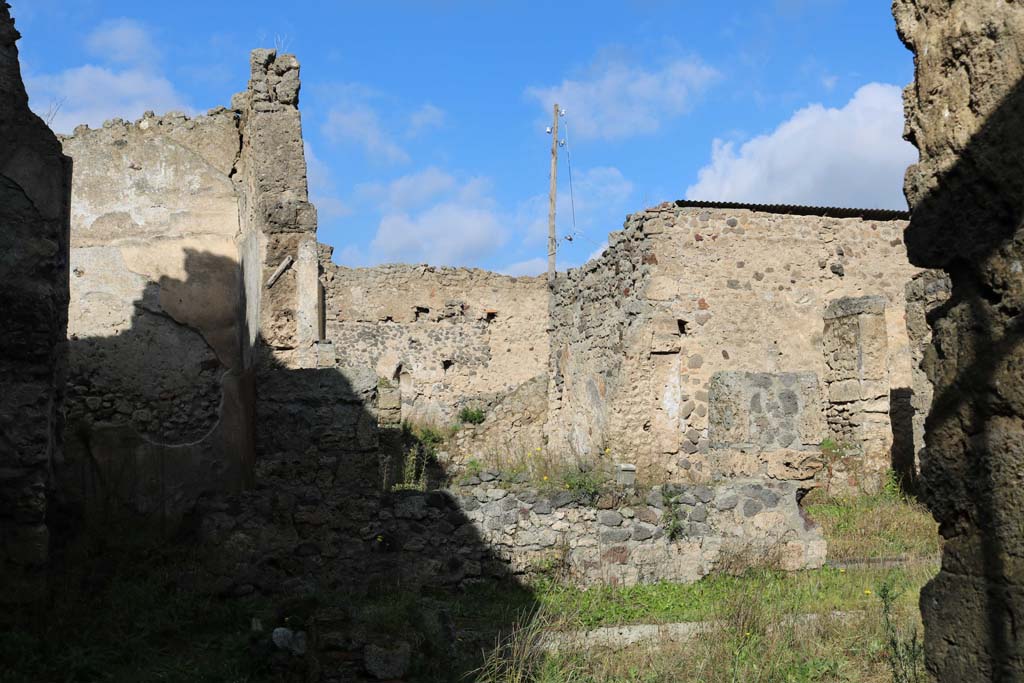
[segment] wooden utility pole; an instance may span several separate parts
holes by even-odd
[[[550,180],[549,215],[548,262],[548,283],[550,288],[554,286],[556,270],[556,250],[557,246],[556,231],[557,166],[559,139],[558,127],[560,110],[559,105],[555,103],[553,116],[551,161]]]

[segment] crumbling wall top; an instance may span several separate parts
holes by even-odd
[[[257,49],[252,51],[250,59],[251,76],[247,91],[234,95],[231,107],[241,112],[251,107],[254,111],[264,112],[291,109],[298,109],[301,84],[299,60],[293,55],[289,54],[278,55],[276,50],[268,49]]]

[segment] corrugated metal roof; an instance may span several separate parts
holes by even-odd
[[[789,215],[816,216],[839,218],[860,218],[866,220],[888,221],[893,220],[910,220],[910,211],[904,211],[881,209],[867,209],[832,207],[818,207],[794,205],[756,204],[730,202],[724,202],[685,200],[680,200],[673,203],[680,208],[739,209],[768,213]]]

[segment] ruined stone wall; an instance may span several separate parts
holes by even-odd
[[[549,448],[567,458],[619,458],[608,450],[614,444],[629,462],[633,453],[649,451],[655,416],[651,416],[649,389],[655,372],[661,381],[672,382],[679,373],[678,343],[674,320],[652,334],[649,304],[643,297],[656,258],[638,220],[632,216],[626,220],[626,229],[609,235],[609,245],[603,256],[557,278],[551,308],[551,323],[547,434]],[[657,434],[665,433],[660,424]]]
[[[798,483],[741,478],[718,486],[668,485],[640,493],[624,490],[606,493],[599,502],[581,500],[573,492],[536,489],[498,471],[486,471],[443,490],[386,492],[361,509],[369,513],[354,524],[313,497],[289,496],[275,504],[272,515],[232,515],[227,509],[207,515],[202,536],[211,547],[235,548],[258,536],[266,542],[249,562],[234,565],[224,574],[222,591],[264,590],[279,585],[283,567],[307,564],[319,581],[336,586],[364,587],[387,577],[405,586],[444,586],[507,575],[521,576],[555,572],[576,585],[630,585],[668,581],[693,582],[716,570],[734,571],[749,566],[774,566],[787,571],[822,567],[827,549],[818,527],[806,524],[798,505]],[[267,557],[282,558],[272,563],[257,561]]]
[[[1019,482],[1024,465],[1024,332],[1020,324],[1024,301],[1024,82],[1024,4],[1018,1],[895,0],[893,8],[900,36],[915,55],[915,82],[905,91],[906,137],[920,149],[920,162],[907,171],[905,190],[914,215],[906,233],[909,257],[917,264],[945,270],[951,281],[951,297],[930,315],[933,338],[923,365],[935,388],[921,463],[921,488],[946,540],[941,572],[921,594],[927,666],[939,681],[1016,681],[1024,677],[1024,644],[1019,626],[1024,608],[1024,491]]]
[[[316,367],[315,343],[320,339],[319,273],[316,208],[308,201],[308,187],[299,103],[300,83],[300,64],[294,56],[263,49],[251,52],[249,89],[233,98],[232,107],[241,112],[241,146],[238,168],[245,311],[248,340],[244,350],[247,366],[260,366],[260,372],[267,371],[270,363],[293,368]]]
[[[85,504],[90,517],[104,518],[121,510],[148,515],[161,521],[185,514],[198,493],[210,487],[238,485],[247,447],[240,336],[239,203],[233,173],[240,150],[237,113],[221,108],[193,119],[174,113],[159,117],[149,113],[134,123],[112,120],[96,131],[83,125],[63,141],[64,151],[74,159],[71,248],[70,360],[67,457],[59,469],[67,504]]]
[[[549,441],[563,441],[580,453],[608,453],[615,460],[636,461],[655,480],[702,473],[708,450],[709,381],[716,372],[813,373],[823,382],[827,369],[822,348],[825,308],[837,298],[875,294],[887,301],[884,323],[888,346],[885,383],[892,388],[911,386],[911,359],[904,315],[904,286],[920,270],[907,264],[901,236],[904,221],[785,214],[737,208],[704,208],[665,204],[629,217],[622,233],[613,233],[607,253],[559,282],[554,321]]]
[[[921,461],[925,447],[925,422],[932,403],[934,388],[925,368],[924,361],[932,340],[932,333],[928,320],[949,299],[951,286],[948,275],[941,271],[927,270],[918,275],[906,287],[906,311],[908,334],[910,339],[913,371],[912,382],[909,392],[893,394],[890,403],[890,419],[910,424],[910,438],[893,443],[893,467],[907,488],[916,491]],[[906,426],[894,432],[908,434]]]
[[[548,357],[547,330],[548,289],[542,278],[510,277],[481,270],[422,266],[391,265],[355,270],[331,264],[327,253],[323,265],[326,339],[334,343],[338,364],[343,367],[365,366],[373,369],[382,381],[394,384],[401,398],[401,419],[416,424],[446,426],[455,423],[461,407],[481,408],[488,414],[499,399],[528,380],[545,374]]]
[[[7,337],[0,361],[0,603],[32,602],[45,595],[50,539],[47,521],[50,475],[54,460],[60,456],[62,438],[68,292],[68,238],[71,163],[44,122],[29,110],[19,64],[16,43],[19,37],[7,3],[0,1],[0,281],[0,319]]]

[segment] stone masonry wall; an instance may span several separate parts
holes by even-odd
[[[898,472],[908,486],[916,488],[920,465],[925,446],[925,423],[933,398],[934,389],[925,369],[924,361],[932,340],[932,333],[928,320],[949,299],[951,286],[948,275],[940,271],[929,270],[918,275],[907,285],[906,298],[906,312],[908,333],[911,343],[913,378],[909,400],[904,400],[902,405],[891,400],[890,415],[899,420],[899,412],[909,410],[912,429],[912,440],[908,443],[893,445],[900,448],[893,461]]]
[[[849,452],[843,468],[844,485],[876,488],[892,464],[893,425],[890,421],[890,389],[887,335],[885,315],[886,299],[880,295],[852,298],[841,298],[829,304],[824,313],[824,352],[826,365],[825,384],[826,389],[828,431],[837,451]]]
[[[610,448],[617,445],[628,463],[636,450],[650,450],[649,434],[659,416],[651,416],[649,387],[656,382],[674,382],[679,373],[677,330],[673,319],[652,339],[647,324],[650,306],[642,297],[656,258],[636,218],[630,216],[623,231],[611,234],[604,256],[557,277],[551,309],[547,439],[551,449],[561,452],[562,457],[614,458]],[[678,412],[679,404],[669,407],[669,412]],[[659,424],[658,434],[668,430]],[[625,434],[635,439],[627,444]]]
[[[1021,323],[1024,294],[1024,5],[1020,1],[895,0],[893,7],[900,36],[915,55],[915,82],[905,90],[906,137],[918,147],[921,161],[906,172],[905,192],[914,214],[905,236],[913,263],[944,270],[950,277],[951,298],[929,316],[933,337],[923,365],[935,389],[921,461],[921,490],[946,539],[941,573],[921,591],[927,666],[938,681],[1017,681],[1024,678],[1024,637],[1020,626],[1024,612],[1024,489],[1020,484],[1024,465],[1024,333]]]
[[[60,454],[62,440],[68,294],[68,245],[71,163],[44,122],[29,110],[18,59],[17,34],[8,4],[0,0],[0,281],[0,317],[6,336],[4,350],[0,357],[0,604],[37,601],[45,596],[50,539],[47,521],[51,468]]]
[[[542,278],[510,277],[481,270],[394,265],[357,270],[333,265],[327,251],[322,265],[325,308],[325,337],[334,344],[340,367],[371,367],[382,380],[395,383],[400,394],[402,420],[417,424],[445,426],[455,423],[461,407],[491,408],[498,399],[530,379],[545,374],[548,355],[547,332],[547,288]]]
[[[720,372],[712,377],[709,387],[709,439],[711,447],[717,449],[791,449],[796,450],[817,448],[822,430],[822,392],[817,376],[811,373],[798,374],[792,373],[771,374],[766,373]]]
[[[205,516],[203,536],[211,548],[223,547],[222,560],[257,536],[263,539],[255,558],[279,557],[272,563],[255,561],[225,566],[221,591],[263,590],[280,585],[282,568],[307,564],[318,582],[336,586],[364,587],[385,579],[407,585],[440,586],[511,574],[517,576],[553,572],[581,586],[608,584],[631,585],[664,581],[694,582],[716,569],[734,571],[744,567],[769,565],[788,570],[822,567],[827,547],[819,529],[804,520],[797,499],[799,483],[741,478],[712,487],[700,485],[666,485],[640,494],[624,490],[605,493],[597,503],[581,500],[570,491],[540,490],[518,483],[518,476],[487,470],[447,489],[374,494],[370,488],[347,505],[370,514],[353,519],[310,504],[313,485],[306,485],[306,495],[287,498],[295,506],[290,512],[280,507],[285,501],[252,509],[251,515],[232,515],[227,506]]]
[[[886,381],[891,388],[911,386],[911,357],[904,316],[904,288],[920,270],[907,264],[901,234],[905,222],[776,213],[729,208],[705,208],[665,204],[629,217],[622,232],[612,234],[606,254],[560,280],[553,321],[551,398],[547,439],[583,453],[609,453],[615,460],[638,463],[641,474],[658,481],[695,473],[694,465],[708,459],[709,380],[716,372],[813,373],[822,381],[826,374],[823,346],[823,312],[830,301],[847,296],[879,295],[886,299],[885,328],[889,351]]]
[[[100,522],[123,511],[167,522],[187,513],[199,493],[210,488],[239,486],[251,448],[241,358],[239,226],[239,201],[233,176],[240,149],[237,113],[220,108],[193,119],[174,113],[159,117],[149,113],[134,123],[112,120],[96,131],[83,126],[62,141],[65,152],[75,160],[72,206],[70,340],[67,457],[59,468],[61,495],[66,505],[85,506],[88,518]]]

